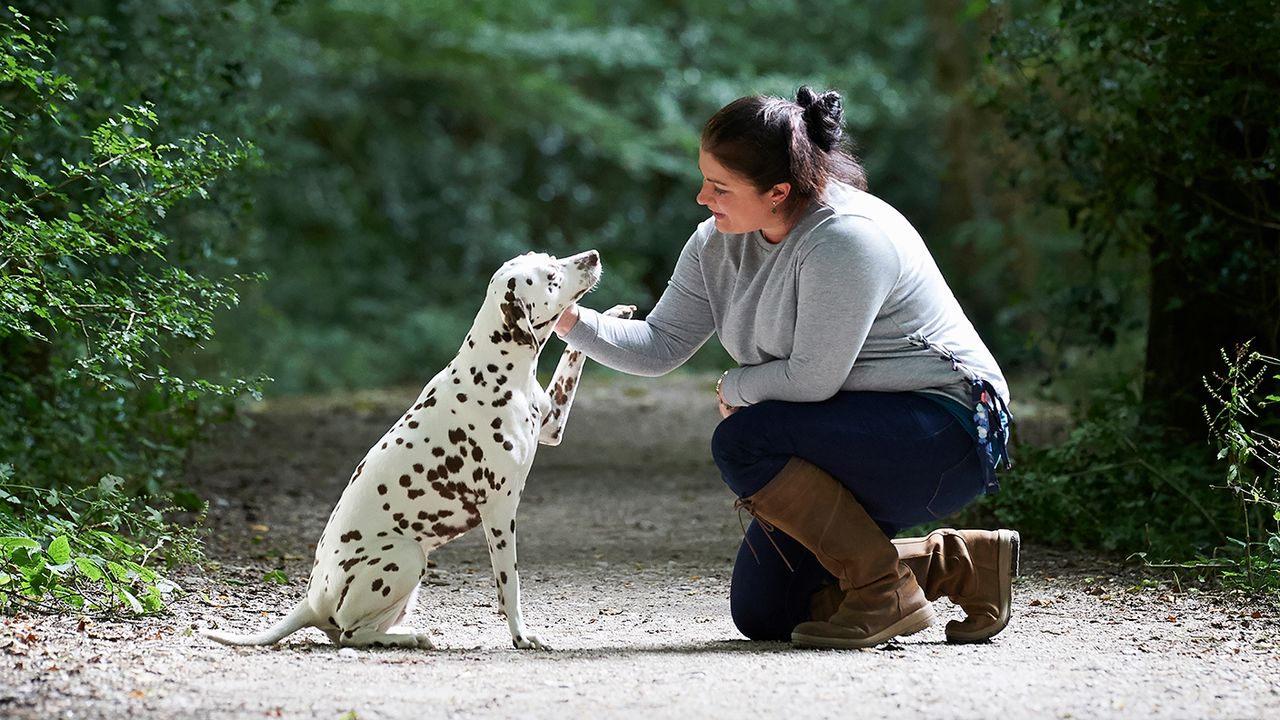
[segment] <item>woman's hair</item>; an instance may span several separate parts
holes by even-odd
[[[747,96],[729,103],[709,119],[702,130],[701,147],[728,169],[748,179],[762,192],[779,183],[791,183],[791,193],[778,208],[783,215],[791,215],[819,196],[831,181],[839,181],[866,191],[867,185],[864,168],[844,146],[843,115],[840,95],[833,90],[818,95],[809,86],[801,86],[794,101],[772,96]]]

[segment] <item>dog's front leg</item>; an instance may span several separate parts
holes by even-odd
[[[542,409],[542,423],[539,436],[539,443],[549,445],[558,445],[563,438],[563,431],[585,362],[585,358],[581,351],[567,347],[558,364],[551,382],[546,391],[546,403]],[[617,305],[601,314],[625,319],[630,318],[636,309],[634,305]]]
[[[518,494],[510,496],[494,497],[480,507],[480,511],[494,575],[500,611],[507,619],[514,647],[518,649],[552,649],[539,638],[528,632],[522,620],[521,607],[521,594],[516,555],[515,515],[518,502]]]

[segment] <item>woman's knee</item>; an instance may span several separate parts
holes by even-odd
[[[731,617],[739,632],[747,638],[754,641],[789,641],[792,629],[784,618],[786,613],[766,602],[761,602],[759,598],[743,598],[731,594],[730,603]]]

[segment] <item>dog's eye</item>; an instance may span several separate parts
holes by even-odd
[[[527,285],[533,286],[533,281],[531,278],[527,278],[526,281]]]

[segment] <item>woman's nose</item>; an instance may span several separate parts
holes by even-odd
[[[705,184],[699,191],[696,196],[696,201],[699,205],[708,206],[708,193]]]

